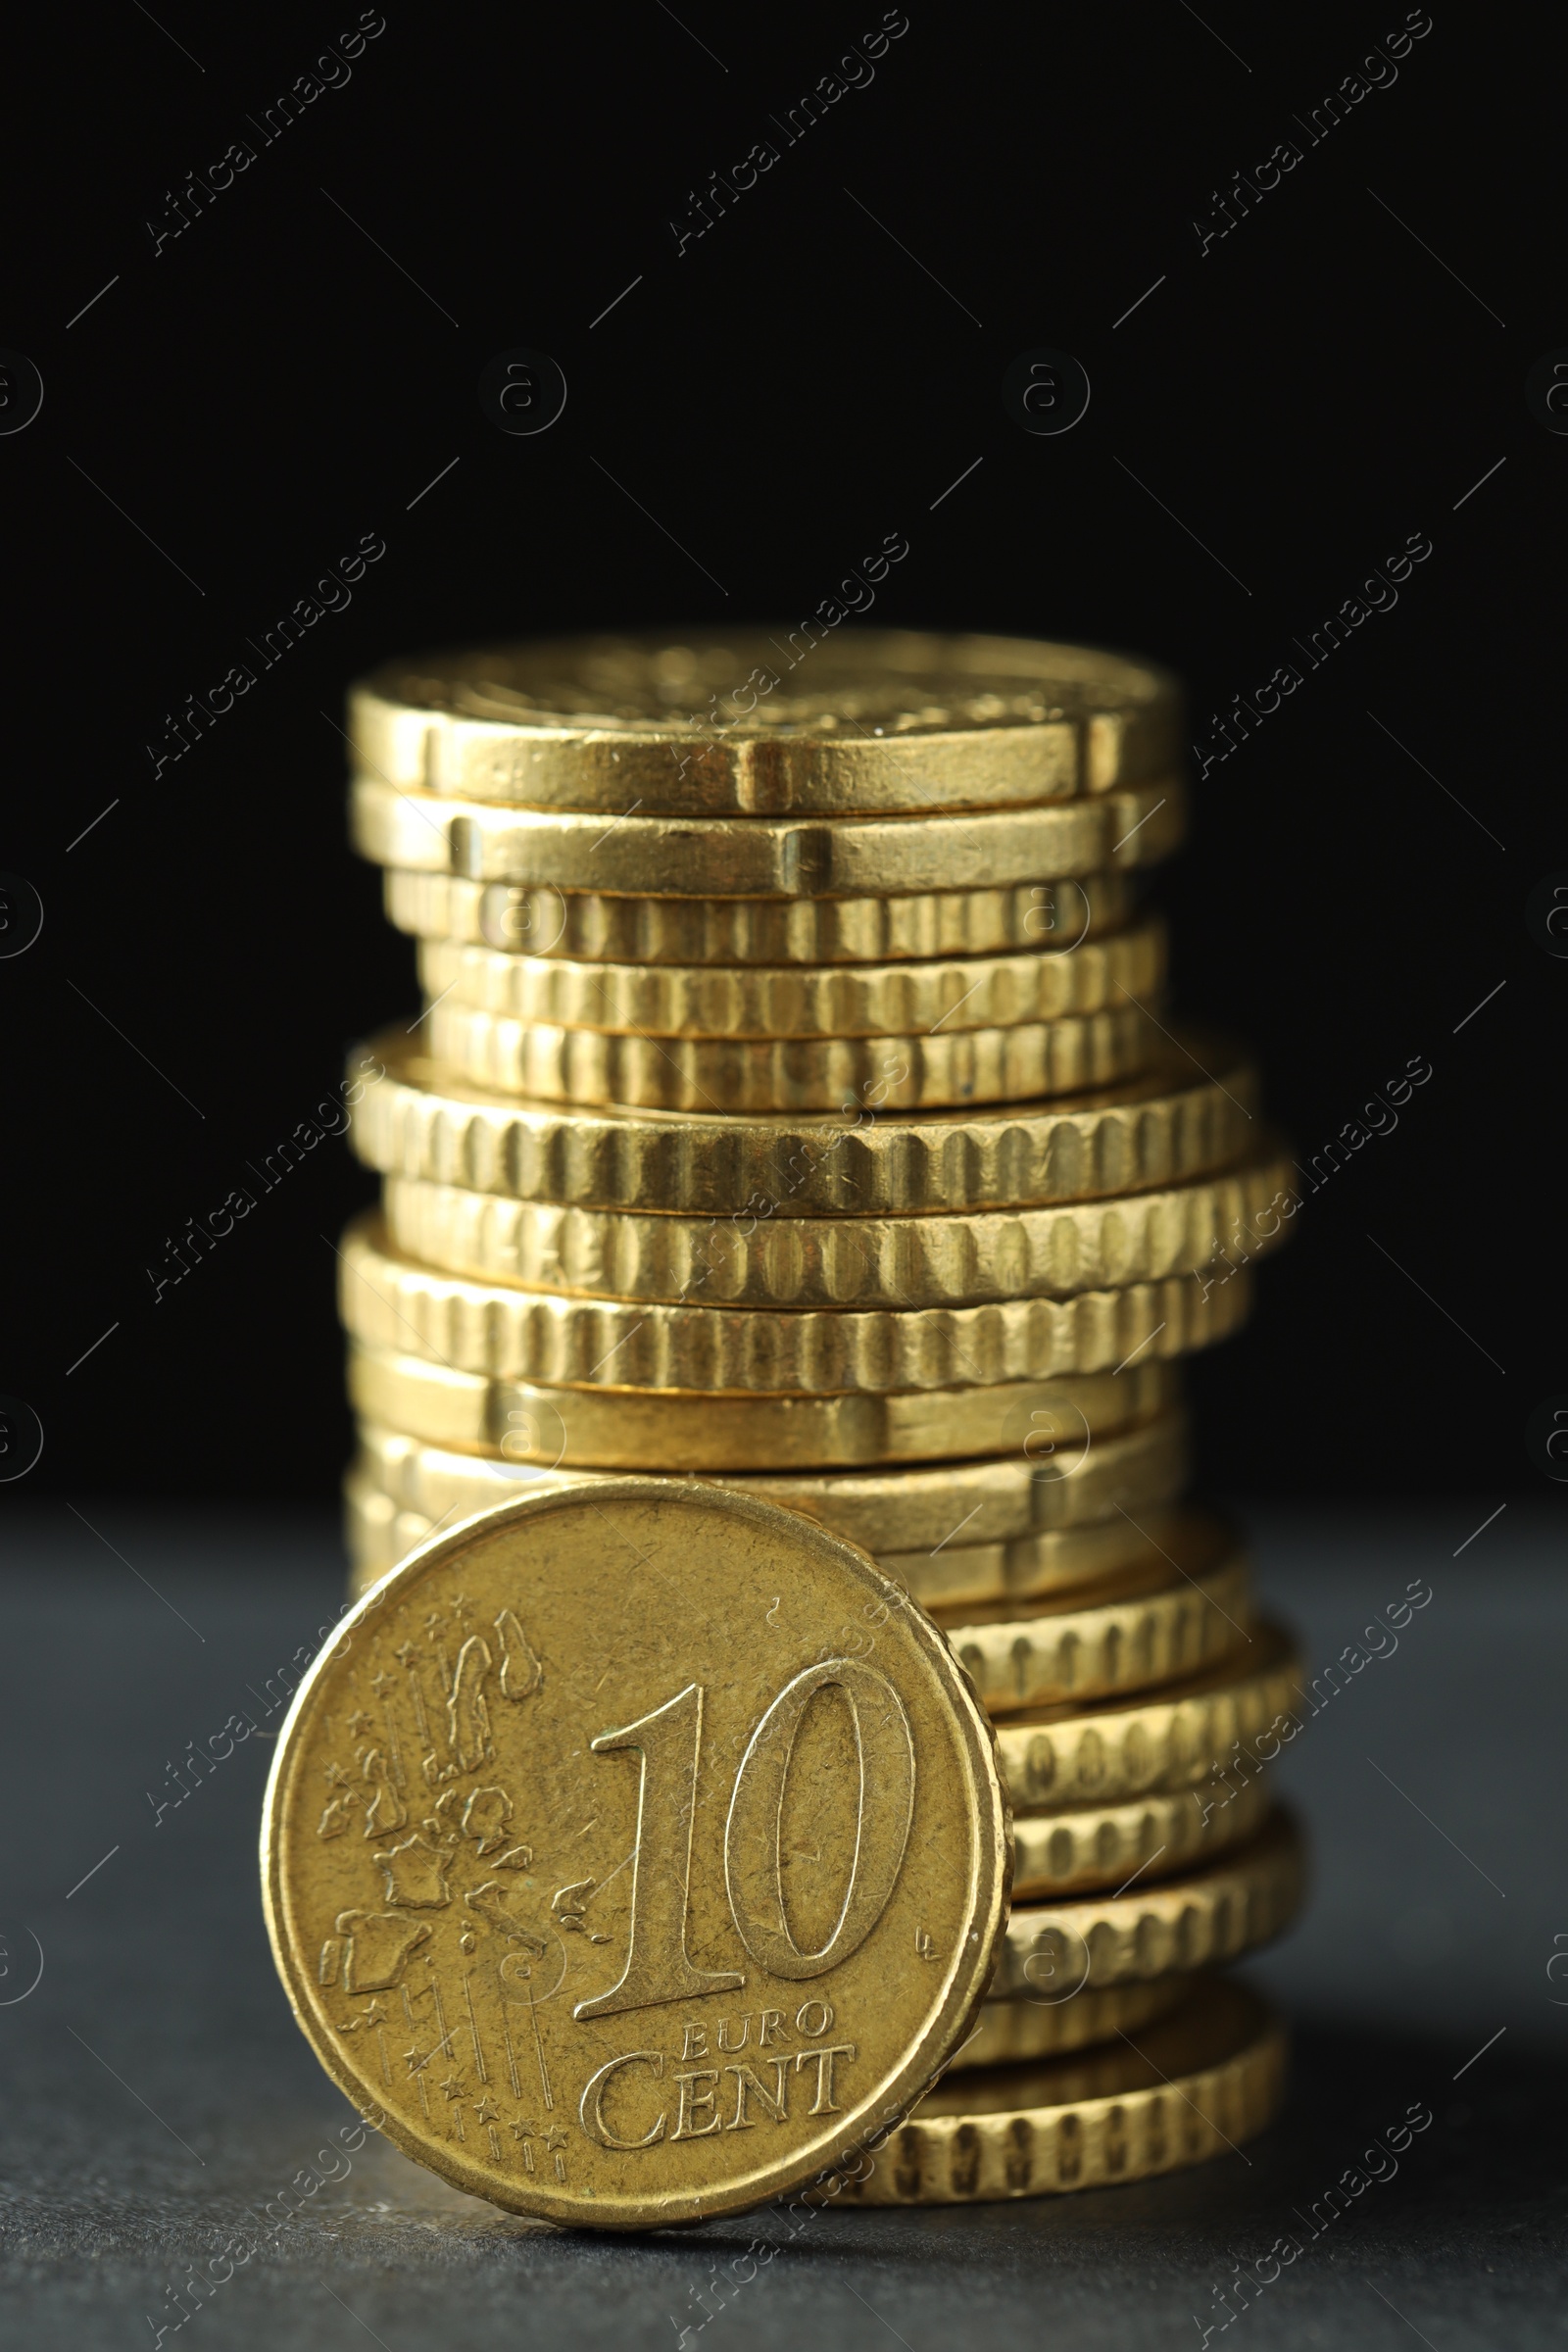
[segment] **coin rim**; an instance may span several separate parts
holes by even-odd
[[[781,1307],[605,1298],[475,1277],[416,1258],[392,1243],[377,1206],[353,1218],[337,1245],[339,1319],[347,1337],[375,1351],[429,1358],[477,1378],[593,1394],[609,1389],[646,1395],[811,1398],[826,1396],[956,1393],[1119,1372],[1129,1354],[1172,1363],[1233,1338],[1250,1318],[1254,1291],[1249,1267],[1205,1283],[1202,1268],[1054,1296],[1004,1297],[962,1305]]]
[[[1116,1816],[1162,1808],[1169,1820],[1187,1804],[1199,1801],[1200,1789],[1147,1791],[1137,1796],[1020,1813],[1014,1808],[1014,1885],[1019,1905],[1093,1898],[1114,1888],[1126,1865],[1119,1861],[1114,1872],[1076,1876],[1050,1882],[1036,1878],[1019,1879],[1019,1830],[1031,1824],[1043,1838],[1069,1825],[1102,1823]],[[1243,1846],[1259,1834],[1278,1798],[1266,1767],[1235,1795],[1236,1820],[1230,1821],[1231,1805],[1215,1809],[1214,1815],[1225,1827],[1212,1845],[1199,1847],[1196,1859],[1182,1854],[1161,1873],[1151,1862],[1141,1866],[1151,1886]],[[999,2003],[1030,1996],[997,1995]],[[1208,1828],[1207,1822],[1200,1822],[1200,1837]],[[1152,1983],[1158,1979],[1139,1979],[1132,1982]]]
[[[1287,2093],[1291,2041],[1289,2025],[1274,2005],[1242,1981],[1219,1977],[1188,1993],[1187,2002],[1200,2002],[1209,1988],[1220,1985],[1246,1995],[1255,2014],[1255,2032],[1228,2056],[1143,2087],[1043,2106],[962,2110],[921,2120],[912,2116],[906,2129],[933,2133],[938,2143],[949,2142],[967,2127],[994,2140],[1022,2117],[1037,2126],[1071,2115],[1096,2123],[1118,2110],[1135,2112],[1169,2088],[1193,2106],[1192,2092],[1206,2084],[1211,2107],[1221,2112],[1253,2074],[1269,2093],[1258,2122],[1242,2135],[1250,2140],[1277,2121]],[[1235,2148],[1211,2113],[1198,2108],[1214,2143],[1195,2157],[1177,2153],[1165,2164],[1086,2180],[1044,2181],[1019,2189],[1004,2188],[968,2194],[916,2193],[911,2196],[866,2192],[871,2181],[891,2181],[894,2162],[879,2148],[876,2169],[851,2186],[845,2210],[951,2209],[1081,2192],[1159,2180],[1214,2160],[1225,2151],[1220,2143]],[[1149,2034],[1181,2019],[1181,2006],[1150,2024]],[[1063,2065],[1093,2054],[1092,2046],[1060,2054]],[[816,2191],[812,2202],[827,2202],[835,2189]],[[1055,2065],[1054,2058],[1013,2065]],[[960,2071],[947,2079],[957,2087],[963,2079]],[[920,2151],[916,2162],[938,2151],[932,2147]],[[1004,2072],[1009,2062],[1002,2062],[990,2072]]]
[[[1217,1098],[1257,1094],[1256,1065],[1235,1040],[1186,1024],[1139,1076],[1027,1102],[906,1107],[847,1130],[840,1114],[798,1110],[718,1114],[637,1106],[542,1102],[476,1083],[441,1066],[404,1030],[389,1024],[353,1049],[346,1067],[367,1091],[347,1129],[350,1151],[373,1172],[413,1174],[508,1199],[653,1214],[664,1207],[699,1216],[713,1197],[712,1166],[723,1146],[722,1176],[741,1182],[777,1174],[785,1152],[817,1152],[816,1162],[774,1211],[791,1217],[964,1213],[1115,1200],[1223,1173],[1245,1159],[1250,1138],[1240,1126],[1222,1154],[1147,1175],[1143,1166],[1151,1126],[1159,1128],[1161,1152],[1181,1150],[1188,1126],[1223,1119]],[[1119,1130],[1135,1167],[1101,1189],[1019,1193],[990,1163],[1053,1155],[1057,1138],[1076,1130],[1079,1158],[1102,1155],[1099,1134]],[[829,1137],[855,1136],[849,1162],[874,1195],[859,1211],[846,1182],[817,1184]],[[1225,1075],[1211,1078],[1186,1041],[1200,1045]],[[955,1168],[955,1158],[982,1161],[980,1170]],[[360,1073],[372,1058],[379,1075],[367,1082]],[[1250,1127],[1258,1123],[1244,1103],[1236,1104]],[[647,1198],[655,1173],[661,1199]]]
[[[876,919],[867,910],[928,906],[935,921],[939,905],[1018,899],[1035,888],[1081,887],[1086,900],[1093,885],[1106,899],[1098,915],[1092,903],[1083,939],[1104,939],[1147,911],[1131,868],[1110,867],[1053,883],[983,886],[940,892],[873,894],[849,899],[774,902],[716,899],[644,900],[595,892],[555,893],[552,886],[538,886],[562,901],[601,909],[660,907],[662,925],[727,925],[749,934],[749,945],[731,954],[703,956],[684,946],[627,946],[613,954],[597,956],[584,946],[561,951],[571,960],[633,962],[648,970],[674,965],[706,970],[854,968],[869,963],[922,962],[974,956],[1025,953],[1042,946],[1041,938],[999,925],[989,944],[977,945],[967,936],[946,946],[901,951],[890,945],[857,949],[844,946],[845,927]],[[383,912],[394,929],[415,940],[434,938],[509,950],[482,930],[476,904],[472,930],[455,928],[451,904],[439,924],[411,923],[393,907],[393,899],[433,886],[482,896],[492,889],[533,892],[535,885],[475,882],[446,870],[393,865],[383,867]],[[756,945],[752,911],[782,910],[786,923],[799,908],[833,909],[831,917],[812,914],[808,927],[834,934],[792,953]],[[923,918],[911,912],[893,919],[913,927]],[[540,959],[556,951],[535,947],[527,951]],[[967,904],[958,910],[966,928],[972,917]],[[608,910],[602,918],[607,925],[620,918]]]
[[[1085,1986],[1098,1986],[1163,1976],[1180,1967],[1210,1974],[1267,1947],[1297,1924],[1307,1900],[1311,1855],[1300,1814],[1277,1796],[1250,1838],[1203,1857],[1181,1871],[1140,1886],[1136,1893],[1093,1889],[1025,1901],[1011,1907],[1002,1948],[997,1956],[998,1997],[1027,1997],[1011,1980],[1024,1974],[1026,1940],[1072,1912],[1088,1915],[1088,1934],[1075,1918],[1065,1922],[1091,1955]],[[1146,1937],[1138,1933],[1143,1918],[1159,1915],[1173,1937],[1180,1936],[1194,1908],[1206,1916],[1210,1937],[1228,1878],[1243,1884],[1249,1892],[1294,1875],[1294,1899],[1283,1918],[1255,1931],[1252,1901],[1244,1899],[1240,1940],[1229,1950],[1193,1959],[1180,1954],[1161,1968],[1144,1966]],[[1130,1936],[1133,1947],[1129,1953],[1104,1948]]]
[[[1053,1019],[942,1031],[835,1036],[716,1038],[601,1030],[495,1012],[447,996],[430,1000],[421,1018],[421,1038],[428,1059],[488,1092],[576,1107],[688,1111],[719,1118],[842,1113],[852,1090],[863,1096],[883,1086],[894,1112],[968,1108],[1037,1102],[1126,1084],[1147,1074],[1158,1051],[1159,1014],[1168,1011],[1163,990],[1152,990],[1153,1009],[1131,998]],[[1019,1059],[1036,1064],[1022,1079],[1014,1074]],[[890,1054],[906,1065],[890,1079]]]
[[[492,1435],[505,1391],[517,1400],[504,1410],[523,1409],[523,1395],[548,1398],[565,1429],[564,1399],[573,1404],[580,1418],[575,1442],[568,1430],[554,1468],[636,1471],[642,1465],[589,1458],[584,1448],[621,1443],[588,1431],[609,1432],[615,1402],[659,1428],[645,1443],[662,1447],[668,1474],[697,1476],[733,1471],[876,1469],[993,1458],[995,1448],[958,1446],[935,1434],[933,1424],[944,1403],[953,1417],[995,1410],[999,1429],[1012,1407],[1071,1407],[1089,1424],[1081,1396],[1085,1383],[1109,1383],[1120,1375],[1104,1370],[974,1387],[888,1391],[841,1391],[816,1394],[640,1389],[548,1383],[468,1373],[432,1356],[374,1347],[349,1334],[346,1387],[355,1417],[368,1418],[448,1450],[500,1455]],[[1127,1412],[1088,1431],[1089,1438],[1114,1436],[1154,1418],[1178,1396],[1176,1362],[1159,1356],[1140,1362]],[[484,1425],[477,1437],[461,1441],[415,1427],[422,1402],[442,1393],[456,1405],[474,1406]],[[675,1460],[673,1454],[716,1446],[766,1449],[762,1460]],[[1147,1388],[1160,1396],[1153,1408],[1138,1404]],[[395,1399],[383,1391],[396,1383]]]
[[[1160,863],[1185,840],[1192,811],[1188,791],[1177,774],[1032,807],[824,815],[612,815],[615,849],[597,871],[588,862],[610,835],[587,838],[609,811],[518,807],[396,786],[378,777],[355,773],[350,782],[348,835],[352,851],[373,866],[452,872],[466,879],[553,886],[567,893],[791,902],[799,899],[931,895],[945,888],[961,843],[979,862],[952,888],[1057,881],[1108,867],[1126,869]],[[443,848],[439,859],[400,829],[402,803],[410,804]],[[1172,810],[1164,826],[1142,831],[1167,806]]]
[[[723,1221],[683,1210],[617,1209],[526,1200],[394,1169],[381,1170],[381,1211],[392,1253],[490,1287],[633,1304],[697,1304],[744,1311],[927,1311],[1037,1298],[1058,1299],[1199,1272],[1218,1255],[1228,1213],[1233,1234],[1245,1231],[1251,1260],[1272,1254],[1289,1237],[1283,1217],[1272,1235],[1245,1222],[1264,1191],[1294,1164],[1285,1139],[1266,1129],[1253,1156],[1206,1176],[1102,1199],[964,1211],[755,1220],[750,1234],[732,1219],[719,1277],[741,1276],[738,1286],[694,1298],[697,1280],[678,1281],[680,1254],[698,1265],[705,1238]],[[522,1261],[546,1240],[542,1227],[558,1219],[570,1255],[569,1278],[552,1283]],[[1149,1227],[1161,1221],[1184,1241],[1206,1228],[1209,1244],[1201,1256],[1181,1251],[1152,1272]],[[868,1268],[862,1289],[846,1297],[830,1293],[824,1275],[853,1243]],[[882,1264],[906,1236],[905,1255],[917,1257],[918,1281],[897,1286]],[[769,1262],[789,1249],[808,1259],[792,1269],[789,1298],[781,1280],[766,1288]],[[1054,1236],[1071,1231],[1074,1265],[1090,1269],[1065,1282],[1051,1261],[1065,1249]],[[1004,1249],[1026,1259],[1025,1271],[1003,1280],[995,1265]],[[955,1240],[969,1243],[958,1278],[947,1277],[945,1257]],[[516,1233],[503,1249],[484,1226],[511,1215]],[[1110,1230],[1118,1220],[1140,1224],[1139,1246]],[[462,1248],[476,1225],[491,1253]],[[558,1265],[564,1256],[559,1239],[551,1245]]]
[[[881,1515],[885,1526],[888,1508],[906,1509],[897,1501],[898,1488],[916,1473],[947,1481],[983,1471],[1004,1457],[975,1457],[968,1462],[908,1462],[842,1468],[800,1467],[782,1472],[696,1472],[685,1474],[729,1489],[756,1493],[758,1479],[778,1480],[781,1491],[763,1488],[760,1497],[817,1520],[862,1549],[872,1550],[862,1536],[852,1536],[821,1513],[820,1502],[834,1498],[819,1494],[803,1500],[808,1490],[842,1480],[878,1483],[878,1494],[857,1497],[860,1511]],[[397,1424],[360,1413],[355,1420],[363,1456],[379,1457],[382,1442],[416,1447],[469,1466],[464,1475],[473,1475],[472,1465],[489,1465],[492,1481],[499,1475],[495,1465],[505,1459],[497,1450],[456,1446],[447,1441],[424,1439]],[[1008,1531],[978,1539],[985,1548],[1000,1548],[1037,1534],[1052,1534],[1095,1525],[1115,1514],[1113,1508],[1085,1518],[1048,1519],[1038,1525],[1020,1523],[1023,1512],[1033,1507],[1026,1492],[1009,1496],[982,1494],[981,1505],[990,1499]],[[1182,1451],[1182,1484],[1187,1478],[1188,1415],[1178,1390],[1164,1406],[1132,1423],[1121,1433],[1106,1433],[1096,1441],[1101,1452],[1127,1438],[1152,1437],[1153,1444],[1165,1443]],[[943,1541],[942,1535],[923,1532],[920,1539],[889,1545],[887,1552],[870,1552],[896,1583],[904,1584],[906,1573],[900,1563]],[[391,1495],[400,1508],[412,1511],[442,1525],[458,1506],[454,1503],[437,1513],[408,1499],[403,1487],[386,1485],[377,1472],[372,1472],[374,1483]],[[562,1474],[589,1483],[593,1478],[633,1474],[625,1472],[599,1472],[586,1465],[577,1465]],[[1174,1494],[1135,1497],[1140,1507],[1179,1507]],[[492,1486],[490,1502],[475,1502],[464,1509],[463,1516],[472,1516],[501,1498]],[[904,1534],[911,1521],[902,1518],[898,1530]],[[994,1597],[1006,1598],[1008,1588],[1004,1587]],[[1213,1516],[1207,1505],[1191,1506]],[[1228,1531],[1232,1523],[1217,1514]],[[526,1481],[522,1491],[533,1491]]]
[[[835,1039],[876,1042],[929,1035],[951,1021],[950,1035],[1087,1018],[1127,999],[1129,975],[1145,996],[1163,988],[1168,970],[1168,926],[1158,913],[1145,909],[1118,928],[1063,946],[864,963],[721,965],[536,956],[467,940],[419,938],[416,957],[419,983],[428,1003],[449,995],[467,1007],[530,1024],[697,1043],[808,1044]],[[1031,979],[1039,984],[1033,1008],[960,1020],[961,1007],[981,989],[1014,981],[1022,995]],[[791,994],[806,1007],[766,1023],[766,998]],[[868,1003],[853,1028],[833,1001],[857,990]],[[740,1010],[723,1025],[705,1000],[726,995],[741,1000]],[[922,993],[932,1002],[904,1006],[891,1018],[879,1000],[897,993],[915,998]],[[1040,1010],[1040,1003],[1062,972],[1065,1001],[1055,1009]],[[974,985],[944,1007],[940,991],[967,979]],[[591,987],[606,1001],[596,1013],[584,1013],[581,1003]],[[676,1017],[667,1004],[683,995],[697,1006]]]

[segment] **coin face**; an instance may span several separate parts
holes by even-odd
[[[688,734],[693,707],[718,706],[717,724],[757,735],[784,729],[832,734],[855,725],[925,734],[1041,725],[1074,708],[1151,708],[1170,698],[1172,681],[1150,664],[1077,646],[1028,640],[852,630],[847,637],[817,646],[798,680],[774,637],[759,630],[671,641],[654,636],[543,640],[441,656],[432,662],[389,665],[371,681],[372,691],[412,707],[543,728]],[[764,691],[752,678],[760,668],[783,673]]]
[[[744,1494],[631,1478],[535,1494],[469,1522],[421,1548],[363,1599],[304,1681],[280,1739],[267,1798],[262,1864],[273,1950],[298,2020],[334,2081],[396,2144],[468,2193],[569,2224],[632,2229],[686,2222],[753,2204],[817,2174],[890,2126],[930,2083],[974,2022],[1006,1918],[1011,1833],[987,1721],[943,1636],[861,1552],[804,1518]]]

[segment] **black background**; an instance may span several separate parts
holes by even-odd
[[[378,878],[344,847],[342,689],[376,659],[432,642],[600,625],[798,619],[890,530],[909,538],[875,618],[1109,641],[1160,657],[1190,680],[1195,724],[1265,677],[1412,532],[1434,543],[1404,589],[1198,789],[1191,845],[1163,875],[1180,1004],[1257,1043],[1271,1108],[1307,1156],[1415,1055],[1435,1072],[1399,1119],[1310,1200],[1250,1333],[1194,1369],[1206,1476],[1246,1493],[1547,1491],[1523,1446],[1530,1411],[1558,1388],[1560,995],[1568,976],[1527,934],[1526,897],[1567,858],[1548,734],[1567,445],[1531,419],[1523,377],[1564,342],[1554,101],[1564,62],[1547,21],[1453,12],[1318,145],[1298,125],[1404,12],[1284,19],[1237,7],[929,10],[709,234],[675,252],[691,190],[740,159],[881,13],[566,12],[389,14],[351,71],[270,145],[250,124],[355,18],[163,8],[31,20],[15,38],[6,157],[11,266],[0,337],[43,371],[42,414],[0,448],[11,604],[1,861],[43,895],[42,937],[0,970],[8,1049],[8,1299],[0,1386],[42,1415],[46,1450],[24,1491],[328,1497],[349,1447],[328,1240],[371,1186],[341,1146],[324,1147],[156,1307],[147,1268],[336,1086],[344,1046],[415,1003],[411,947],[380,920]],[[368,531],[387,555],[189,756],[155,778],[145,746]],[[570,385],[562,420],[539,438],[504,437],[475,397],[484,362],[514,344],[553,353]],[[1077,354],[1094,386],[1086,418],[1061,439],[1026,436],[1002,409],[1007,364],[1038,344]],[[1303,160],[1233,233],[1199,252],[1214,192],[1293,137]],[[243,137],[257,161],[155,256],[170,192]]]

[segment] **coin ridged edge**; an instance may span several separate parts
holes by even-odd
[[[1198,1689],[1158,1691],[1052,1715],[1043,1721],[1003,1721],[999,1730],[999,1753],[1016,1804],[1022,1811],[1135,1796],[1152,1790],[1196,1788],[1214,1777],[1218,1759],[1260,1734],[1292,1706],[1304,1666],[1291,1638],[1265,1620],[1251,1628],[1251,1639],[1222,1678],[1206,1670]],[[1248,1668],[1249,1649],[1256,1647],[1258,1663]]]
[[[1096,1986],[1219,1965],[1273,1939],[1296,1918],[1304,1896],[1305,1847],[1294,1816],[1278,1806],[1254,1840],[1178,1877],[1130,1891],[1012,1905],[991,1986],[994,1997],[1027,1997],[1041,1988],[1029,1970],[1040,1951],[1050,1951],[1053,1976],[1063,1952],[1069,1970],[1083,1965],[1082,1984]]]
[[[383,906],[389,922],[407,934],[589,960],[744,969],[760,965],[841,965],[1006,954],[1045,949],[1102,935],[1134,919],[1140,903],[1133,873],[1111,868],[1050,882],[933,892],[789,901],[663,899],[588,892],[565,894],[550,886],[477,882],[446,872],[389,866],[383,870]]]
[[[1039,1705],[1068,1704],[1136,1691],[1182,1680],[1224,1658],[1245,1642],[1250,1615],[1250,1566],[1244,1552],[1235,1551],[1195,1577],[1171,1568],[1158,1589],[1105,1598],[1094,1593],[1041,1601],[1029,1613],[989,1622],[954,1622],[960,1611],[947,1608],[940,1619],[989,1711],[997,1715]]]
[[[1259,1772],[1227,1806],[1205,1808],[1198,1790],[1158,1791],[1105,1806],[1090,1804],[1046,1813],[1013,1814],[1015,1902],[1062,1899],[1118,1886],[1141,1871],[1151,1883],[1200,1865],[1250,1838],[1260,1829],[1273,1801],[1267,1772]]]
[[[418,951],[419,982],[429,1000],[443,998],[524,1022],[653,1036],[719,1041],[903,1037],[950,1023],[955,1032],[1038,1023],[1093,1014],[1124,999],[1149,997],[1164,984],[1167,935],[1159,918],[1148,917],[1128,929],[1067,947],[965,958],[824,966],[644,965],[534,956],[466,943],[426,940]]]
[[[392,1253],[372,1213],[348,1228],[338,1252],[340,1313],[346,1329],[368,1348],[431,1357],[454,1370],[545,1386],[811,1396],[973,1388],[1111,1371],[1131,1357],[1168,1359],[1217,1343],[1238,1330],[1251,1309],[1250,1276],[1244,1271],[1221,1285],[1196,1273],[1057,1298],[1032,1298],[960,1307],[767,1309],[608,1300],[477,1282]]]
[[[1127,1003],[1057,1020],[903,1036],[752,1039],[655,1037],[560,1026],[486,1011],[448,997],[430,1004],[422,1025],[431,1057],[474,1085],[542,1102],[702,1113],[842,1112],[867,1100],[894,1112],[1022,1102],[1101,1088],[1143,1074],[1158,1046],[1158,994],[1151,1005]]]
[[[1190,1998],[1198,1979],[1176,1975],[1169,1978],[1088,1990],[1052,2004],[1026,2000],[987,1998],[968,2040],[950,2063],[948,2075],[1007,2065],[1039,2063],[1052,2057],[1078,2053],[1126,2030],[1153,2023]]]
[[[910,2117],[894,2136],[865,2177],[845,2183],[842,2201],[859,2206],[982,2202],[1113,2185],[1193,2166],[1228,2151],[1261,2132],[1276,2116],[1284,2095],[1289,2041],[1284,2024],[1264,2010],[1256,2036],[1227,2058],[1150,2087],[1015,2114]]]
[[[355,1054],[350,1065],[358,1088],[349,1141],[367,1165],[514,1198],[570,1205],[727,1214],[769,1202],[768,1213],[872,1215],[1045,1204],[1139,1192],[1212,1173],[1239,1157],[1252,1126],[1255,1074],[1234,1052],[1215,1046],[1219,1074],[1208,1079],[1198,1063],[1185,1085],[1172,1069],[1165,1094],[1134,1084],[1123,1100],[1003,1107],[977,1119],[956,1112],[920,1119],[884,1119],[867,1105],[851,1120],[722,1120],[676,1113],[568,1109],[467,1089],[393,1029]]]

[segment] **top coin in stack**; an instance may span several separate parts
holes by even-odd
[[[804,648],[791,634],[564,640],[439,657],[388,667],[351,697],[356,846],[395,873],[394,916],[426,936],[478,936],[494,949],[627,960],[831,961],[1069,944],[1127,912],[1118,873],[1165,854],[1182,828],[1180,700],[1166,673],[1113,655],[1028,641],[860,630]],[[697,901],[662,942],[599,909],[557,907],[562,896]],[[858,907],[847,924],[737,920],[733,903],[825,898]],[[877,920],[866,900],[946,899],[947,915]],[[483,889],[481,900],[455,898],[444,926],[435,876]]]
[[[1167,781],[1180,761],[1181,711],[1175,680],[1152,665],[1085,648],[1018,639],[857,629],[816,638],[783,629],[670,639],[651,635],[549,640],[393,663],[355,690],[349,735],[362,771],[394,789],[519,808],[666,817],[881,814],[1035,806]]]

